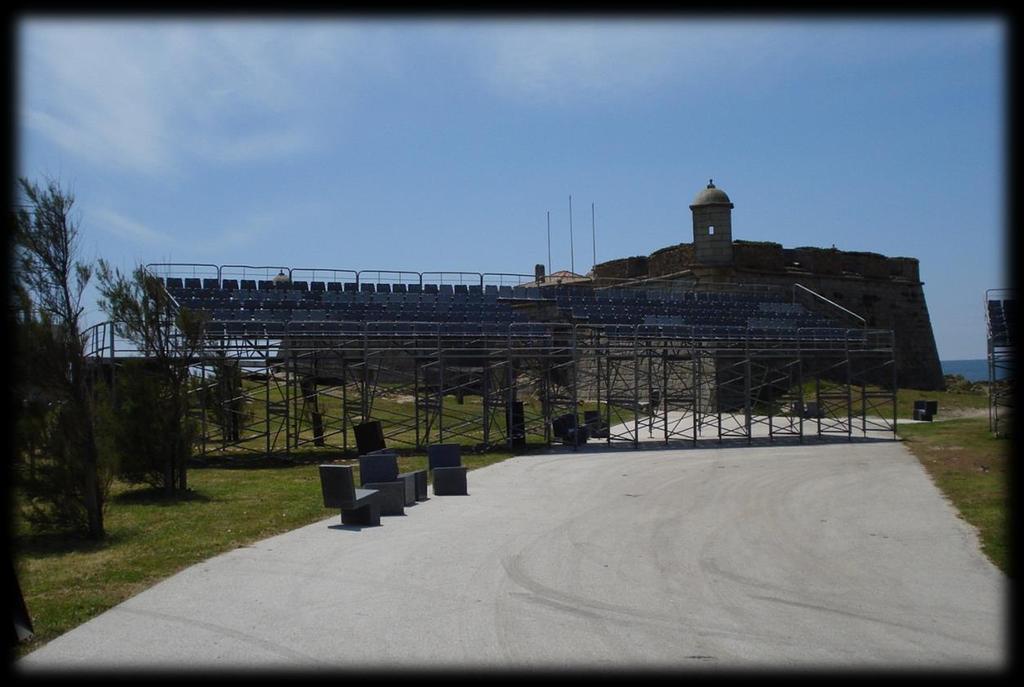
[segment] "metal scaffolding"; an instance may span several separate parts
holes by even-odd
[[[985,294],[987,335],[987,353],[989,400],[989,426],[992,433],[997,436],[1008,436],[1012,430],[1013,394],[1015,386],[1014,361],[1015,353],[1015,291],[1008,289],[988,289]]]
[[[852,328],[779,328],[658,324],[606,324],[543,320],[555,311],[533,302],[529,320],[510,323],[304,320],[248,322],[240,330],[231,323],[208,322],[204,348],[190,363],[193,373],[191,412],[201,429],[197,453],[285,455],[325,449],[346,453],[356,451],[355,426],[380,420],[388,447],[418,449],[444,441],[478,449],[562,443],[579,446],[579,431],[567,442],[560,423],[587,428],[590,440],[635,448],[643,444],[694,446],[700,442],[817,437],[896,436],[896,360],[892,331],[867,329],[853,312]],[[412,273],[189,264],[164,266],[196,280],[261,279],[286,271],[289,278],[336,280],[360,290],[363,281],[441,282],[481,289],[524,283],[525,275],[480,273]],[[116,339],[107,322],[89,331],[91,357],[114,372],[122,359],[143,354]],[[800,297],[818,296],[804,288]]]
[[[549,444],[559,441],[553,429],[559,418],[583,413],[592,441],[636,447],[652,442],[695,447],[698,442],[836,436],[848,438],[896,432],[894,344],[891,331],[852,329],[823,338],[818,330],[798,330],[769,337],[738,328],[710,336],[696,327],[516,323],[470,334],[448,332],[444,323],[350,323],[339,327],[346,333],[309,333],[317,327],[286,322],[279,331],[240,338],[209,330],[206,349],[192,363],[194,380],[192,411],[202,430],[197,453],[289,455],[323,447],[346,453],[355,450],[354,427],[369,420],[381,421],[388,447],[422,449],[433,443],[456,443],[477,449]],[[105,330],[94,335],[110,342],[97,348],[98,359],[113,363],[133,353],[123,347],[115,354],[112,336]]]

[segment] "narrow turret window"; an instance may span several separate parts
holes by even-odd
[[[715,227],[713,225],[709,225],[708,228],[708,235],[714,235],[715,231]]]

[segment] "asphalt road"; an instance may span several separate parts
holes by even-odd
[[[433,497],[374,528],[342,527],[337,513],[318,523],[222,555],[185,570],[22,658],[15,670],[29,674],[41,668],[208,668],[361,669],[378,668],[627,669],[806,668],[1001,668],[1006,657],[1006,578],[980,554],[974,531],[956,516],[915,459],[897,441],[811,442],[806,445],[624,450],[595,449],[519,457],[468,473],[470,496]]]

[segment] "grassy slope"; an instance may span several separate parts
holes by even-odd
[[[1010,456],[1010,440],[1003,438],[995,438],[989,431],[987,417],[971,417],[931,423],[903,424],[899,426],[899,434],[913,454],[917,457],[940,489],[954,505],[965,520],[978,529],[983,551],[996,566],[1010,576],[1008,485],[1008,464]]]

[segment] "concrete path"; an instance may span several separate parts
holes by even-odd
[[[339,515],[190,567],[21,659],[15,668],[28,674],[44,668],[390,668],[712,669],[755,667],[1004,667],[1007,580],[979,552],[975,534],[943,499],[914,457],[895,441],[844,442],[680,449],[607,450],[603,447],[515,458],[469,473],[469,497],[433,497],[374,528],[342,527]]]

